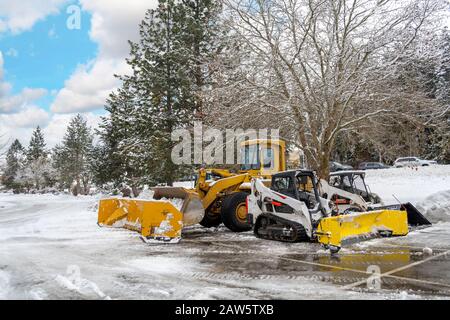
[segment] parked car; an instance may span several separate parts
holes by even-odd
[[[359,170],[376,169],[385,169],[390,168],[390,167],[380,162],[363,162],[359,164],[358,168]]]
[[[410,167],[425,166],[429,166],[437,163],[436,161],[424,160],[417,157],[404,157],[402,158],[398,158],[394,163],[394,167],[398,168],[403,167]]]
[[[335,161],[331,161],[330,164],[330,172],[345,171],[349,170],[353,170],[353,167],[349,165],[345,165]]]

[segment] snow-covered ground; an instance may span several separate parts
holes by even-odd
[[[387,204],[394,203],[393,194],[402,201],[411,201],[436,223],[433,227],[412,232],[407,237],[373,240],[344,248],[337,257],[332,257],[317,244],[304,243],[288,244],[261,240],[254,237],[251,232],[236,235],[222,227],[217,230],[207,229],[197,226],[185,229],[183,241],[176,245],[149,245],[140,241],[138,234],[123,229],[99,228],[96,223],[95,205],[98,199],[93,197],[74,197],[66,195],[22,195],[0,194],[0,299],[265,299],[336,299],[410,299],[450,297],[450,261],[446,253],[450,248],[450,166],[438,166],[429,168],[376,170],[367,172],[367,181],[372,191],[378,193]],[[365,272],[369,266],[378,266],[382,273],[393,272],[383,278],[381,289],[367,290],[366,281],[368,276]]]
[[[377,193],[383,200],[386,204],[394,203],[398,203],[395,199],[395,197],[402,202],[410,202],[415,205],[424,200],[428,197],[445,190],[450,190],[450,165],[438,165],[437,166],[410,168],[395,168],[380,170],[367,170],[366,181],[371,191]]]

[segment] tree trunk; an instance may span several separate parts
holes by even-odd
[[[133,197],[136,198],[140,195],[141,191],[141,190],[138,186],[134,185],[133,184],[132,189]]]
[[[317,169],[317,174],[319,179],[323,179],[328,181],[330,172],[329,168],[330,156],[329,154],[327,155],[322,155],[320,158],[320,163],[318,168]]]

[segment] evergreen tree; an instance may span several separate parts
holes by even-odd
[[[27,160],[30,162],[36,160],[37,160],[42,157],[46,157],[47,153],[45,148],[46,144],[45,143],[44,136],[39,126],[34,130],[34,131],[31,138],[29,146],[27,152]]]
[[[86,122],[79,113],[70,122],[61,145],[56,146],[53,153],[54,165],[58,173],[59,180],[61,187],[72,187],[72,192],[74,195],[83,194],[88,194],[89,190],[89,185],[91,178],[89,167],[90,156],[92,149],[92,136],[91,131]]]
[[[135,188],[142,184],[165,183],[171,185],[174,181],[185,169],[174,165],[171,159],[171,152],[174,144],[171,140],[171,134],[175,129],[189,127],[195,119],[202,119],[202,113],[204,96],[203,91],[207,90],[212,69],[207,64],[218,47],[216,37],[219,29],[217,21],[220,10],[219,1],[188,1],[160,0],[157,9],[148,11],[140,26],[140,42],[131,43],[130,57],[127,61],[133,70],[133,75],[120,77],[124,85],[118,92],[111,95],[106,108],[110,115],[103,119],[101,127],[102,154],[108,158],[108,163],[115,163],[123,173],[112,172],[110,178],[116,182],[123,182]],[[101,176],[108,176],[105,172],[94,170]]]
[[[13,189],[18,190],[22,187],[16,180],[17,174],[19,170],[23,167],[26,159],[26,153],[24,148],[17,138],[11,145],[7,152],[6,159],[6,166],[3,174],[1,178],[2,183],[8,188],[12,188]]]
[[[146,183],[152,184],[151,178],[148,177],[147,173],[150,169],[152,148],[146,145],[142,135],[135,128],[138,103],[135,99],[127,80],[123,86],[115,93],[111,94],[107,102],[106,109],[110,114],[102,118],[102,123],[99,125],[100,129],[97,133],[100,137],[100,141],[99,145],[95,146],[92,158],[91,169],[94,175],[94,181],[100,185],[111,183],[117,188],[122,188],[128,186],[133,190],[133,194],[137,196],[142,185]]]

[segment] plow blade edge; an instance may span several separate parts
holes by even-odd
[[[337,248],[343,247],[342,245],[356,242],[381,236],[403,236],[408,234],[408,227],[407,212],[398,210],[380,210],[361,213],[355,213],[351,214],[325,218],[320,220],[316,233],[318,241],[326,246]]]

